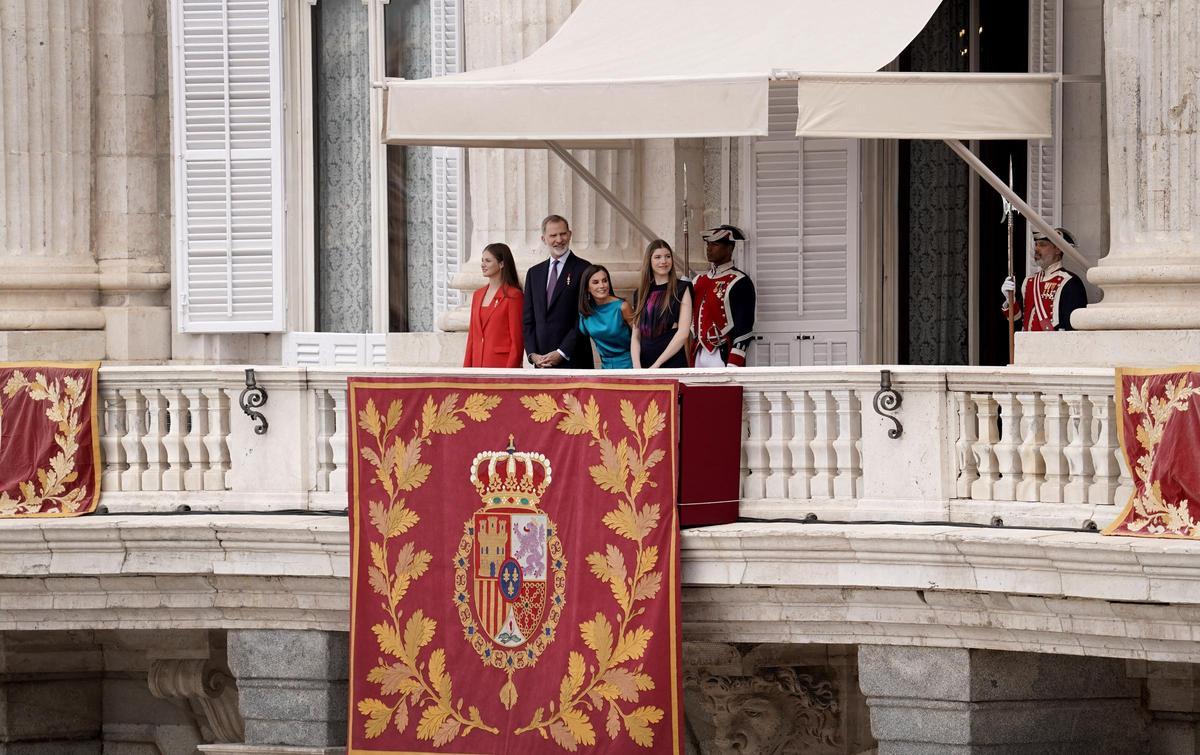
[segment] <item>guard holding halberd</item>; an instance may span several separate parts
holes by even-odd
[[[1034,236],[1034,261],[1038,269],[1024,279],[1018,290],[1014,277],[1006,278],[1001,289],[1005,299],[1002,311],[1007,313],[1011,301],[1014,309],[1014,319],[1021,322],[1021,329],[1027,332],[1062,330],[1072,330],[1071,317],[1076,310],[1087,306],[1087,295],[1082,280],[1062,267],[1063,250],[1058,248],[1044,233],[1036,232]],[[1073,235],[1064,228],[1055,228],[1065,241],[1074,248],[1075,242]]]
[[[706,272],[699,274],[694,281],[695,302],[692,326],[693,344],[693,363],[695,367],[745,366],[747,350],[752,339],[756,304],[756,292],[752,281],[745,273],[733,265],[732,258],[737,242],[746,240],[745,234],[734,225],[722,225],[705,232],[702,237],[706,244],[706,256],[711,268]]]

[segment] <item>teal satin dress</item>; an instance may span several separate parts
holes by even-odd
[[[580,316],[578,325],[580,333],[592,339],[601,360],[602,369],[629,369],[633,367],[630,351],[631,345],[631,330],[622,315],[623,300],[616,299],[596,308],[592,314],[587,316]]]

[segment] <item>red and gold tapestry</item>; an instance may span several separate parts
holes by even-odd
[[[98,364],[33,364],[0,364],[0,517],[61,517],[90,513],[96,508],[100,494],[100,467],[96,396]]]
[[[675,516],[676,383],[663,381],[350,378],[352,591],[349,753],[681,753],[683,749],[678,528]]]
[[[1133,479],[1133,492],[1121,515],[1104,530],[1104,534],[1167,538],[1200,538],[1200,369],[1178,368],[1170,370],[1121,369],[1116,371],[1115,400],[1120,445]]]

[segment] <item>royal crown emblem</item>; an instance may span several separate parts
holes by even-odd
[[[565,603],[566,563],[555,524],[539,505],[552,480],[550,460],[538,452],[517,452],[512,435],[505,451],[483,451],[471,462],[470,479],[483,504],[464,525],[464,534],[454,558],[455,575],[454,598],[466,638],[485,665],[505,671],[507,678],[499,697],[508,709],[518,699],[513,677],[515,671],[533,666],[552,640]]]

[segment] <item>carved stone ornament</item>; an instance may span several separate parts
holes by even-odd
[[[244,723],[238,707],[238,694],[235,680],[227,672],[215,667],[209,659],[164,659],[152,661],[148,674],[148,685],[152,695],[164,699],[185,701],[196,716],[202,732],[209,741],[224,743],[242,742],[244,738]]]
[[[764,668],[754,676],[700,675],[697,680],[703,706],[712,717],[715,733],[712,744],[716,752],[736,752],[740,755],[820,755],[844,752],[844,744],[839,741],[838,705],[832,683],[806,674],[798,674],[793,668]]]

